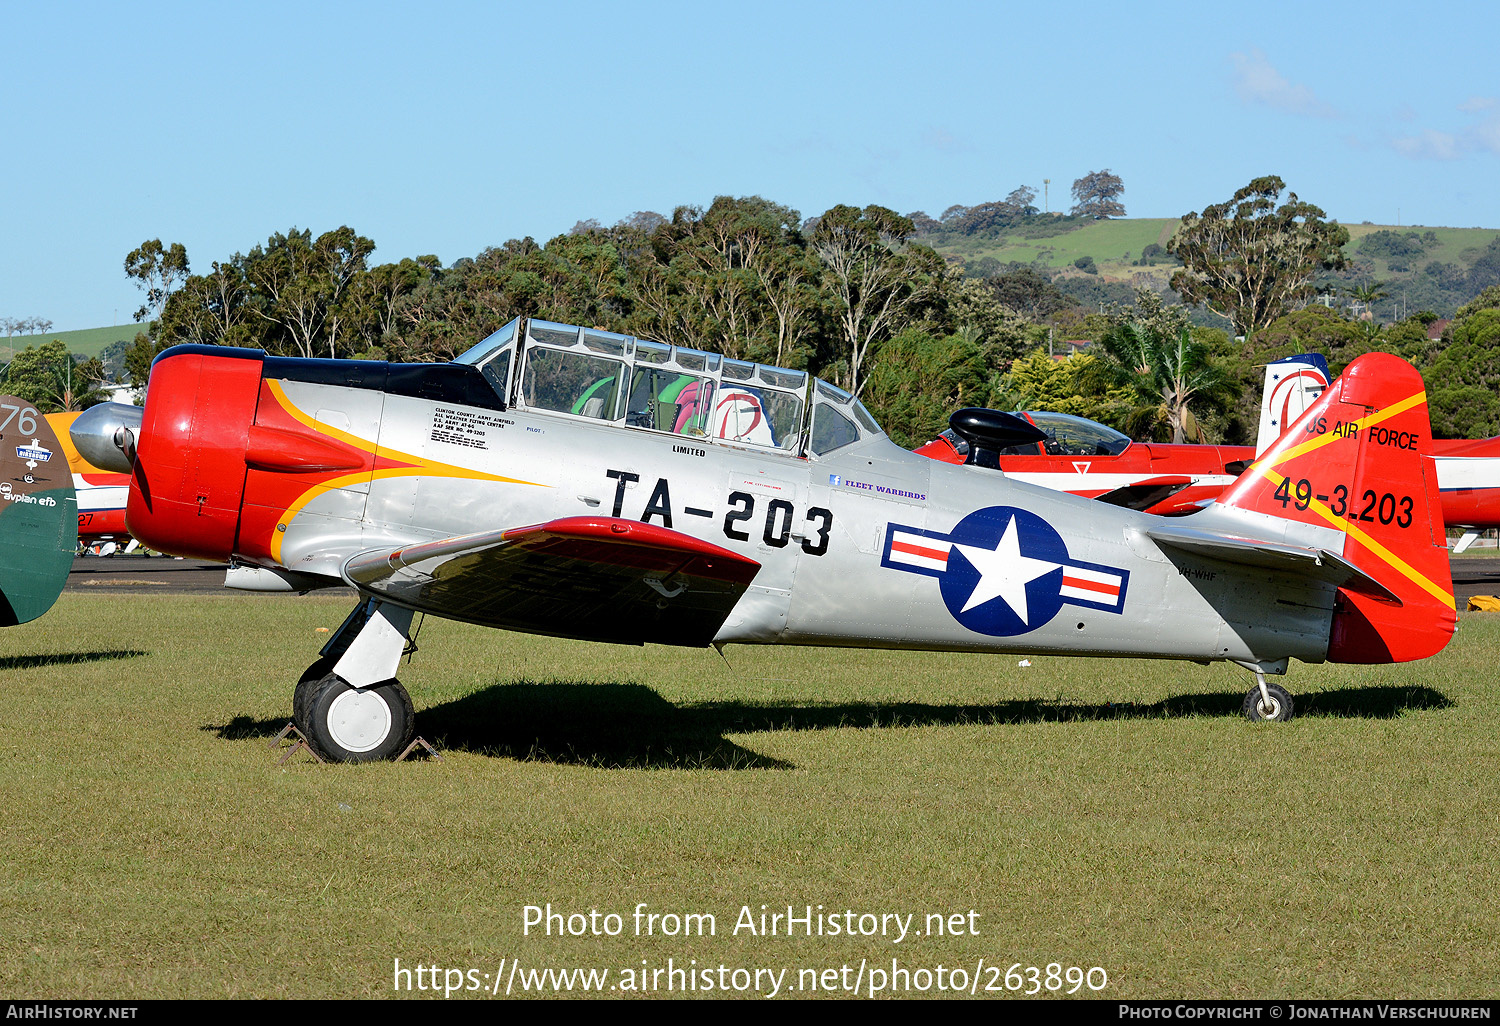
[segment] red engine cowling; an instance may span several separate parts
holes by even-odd
[[[245,456],[259,396],[264,354],[257,350],[225,349],[191,346],[165,351],[152,366],[126,511],[126,522],[130,533],[148,547],[178,555],[227,561],[234,552],[247,471]]]

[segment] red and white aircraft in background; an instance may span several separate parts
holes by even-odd
[[[113,555],[116,551],[133,549],[137,544],[130,536],[125,524],[125,510],[131,475],[103,470],[89,463],[78,451],[71,438],[69,428],[80,415],[76,412],[46,414],[45,419],[50,423],[66,456],[78,502],[78,539],[95,555]]]
[[[1195,512],[1216,498],[1327,388],[1330,378],[1326,362],[1319,354],[1304,354],[1267,364],[1257,447],[1133,442],[1120,432],[1084,418],[1042,411],[1023,411],[1013,415],[1038,430],[1038,437],[1002,449],[998,468],[1013,479],[1159,515],[1180,515]],[[1466,529],[1453,551],[1462,553],[1485,529],[1500,528],[1500,436],[1479,440],[1432,440],[1445,525]],[[915,452],[948,463],[964,463],[968,447],[951,428]]]

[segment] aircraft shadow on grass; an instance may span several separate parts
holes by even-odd
[[[1209,693],[1174,696],[1160,702],[1087,704],[1062,701],[1025,700],[980,704],[872,703],[813,704],[716,702],[677,706],[646,685],[629,683],[521,682],[496,684],[456,700],[430,707],[418,712],[417,731],[443,750],[457,750],[515,759],[616,768],[786,769],[792,764],[757,753],[730,740],[727,735],[774,731],[943,725],[1006,724],[1241,715],[1243,694]],[[1408,711],[1449,708],[1455,703],[1439,692],[1425,687],[1390,686],[1348,688],[1297,696],[1298,715],[1383,719]],[[273,736],[285,726],[285,719],[259,720],[240,715],[224,725],[203,727],[228,740]]]
[[[133,658],[148,655],[148,652],[140,650],[102,650],[97,651],[19,655],[0,657],[0,670],[19,670],[53,666],[78,664],[109,660]]]

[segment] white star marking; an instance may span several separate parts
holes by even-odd
[[[1026,584],[1058,568],[1062,565],[1021,555],[1014,514],[994,550],[959,544],[954,545],[981,575],[961,613],[996,598],[1001,598],[1024,623],[1029,623]]]

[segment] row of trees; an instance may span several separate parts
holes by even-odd
[[[1317,275],[1340,267],[1344,230],[1292,194],[1282,203],[1283,182],[1270,176],[1252,182],[1226,202],[1186,216],[1168,248],[1183,265],[1172,283],[1181,295],[1218,311],[1249,342],[1234,342],[1229,331],[1192,325],[1187,310],[1144,290],[1130,302],[1082,307],[1070,293],[1083,279],[1056,282],[1032,267],[1012,267],[978,280],[918,241],[916,220],[880,207],[836,206],[813,218],[758,197],[719,197],[708,208],[680,207],[669,217],[645,211],[609,227],[586,221],[544,245],[518,239],[446,266],[430,255],[373,265],[374,242],[346,226],[321,234],[294,228],[193,275],[183,247],[150,240],[127,256],[124,269],[143,289],[142,331],[124,357],[132,381],[143,381],[153,354],[178,342],[250,346],[285,355],[447,361],[517,314],[590,325],[814,372],[860,394],[896,440],[910,446],[928,440],[960,406],[1046,406],[1095,418],[1141,438],[1250,441],[1261,363],[1305,349],[1323,350],[1337,367],[1368,348],[1391,348],[1435,373],[1447,344],[1430,342],[1420,318],[1384,329],[1308,303]],[[1475,327],[1464,321],[1452,334],[1470,356],[1451,372],[1483,380]],[[1046,345],[1052,337],[1094,340],[1089,356],[1053,361]],[[1003,202],[1023,210],[1035,198],[1022,189]],[[83,368],[72,360],[62,367],[66,383]]]
[[[1118,198],[1124,191],[1123,180],[1108,169],[1092,172],[1074,181],[1071,192],[1075,202],[1067,218],[1043,213],[1035,205],[1036,189],[1024,185],[1015,189],[1002,200],[982,203],[972,206],[957,204],[950,206],[936,220],[921,210],[905,215],[912,221],[918,236],[937,236],[948,234],[971,236],[994,235],[1028,229],[1053,234],[1073,220],[1080,222],[1125,215],[1125,208]]]
[[[16,318],[7,318],[0,318],[0,331],[4,331],[9,343],[17,334],[28,335],[50,332],[53,326],[51,321],[40,317]]]
[[[786,366],[813,367],[853,392],[863,392],[870,357],[886,340],[915,323],[943,331],[951,327],[946,264],[930,248],[912,242],[913,222],[883,207],[836,206],[805,223],[794,210],[757,198],[719,198],[707,209],[680,207],[669,220],[646,212],[608,228],[586,223],[542,247],[528,237],[446,266],[430,255],[370,266],[374,243],[347,226],[317,236],[294,229],[195,275],[184,273],[187,263],[163,258],[177,249],[153,240],[131,254],[126,266],[149,296],[142,318],[159,304],[160,312],[131,354],[127,364],[137,381],[156,350],[176,342],[252,346],[296,356],[377,356],[416,361],[450,359],[517,314],[593,325]]]

